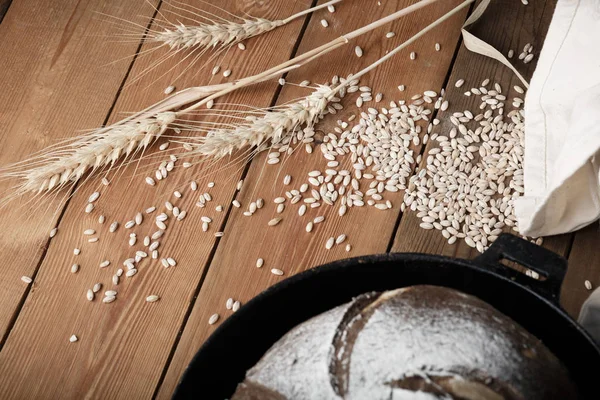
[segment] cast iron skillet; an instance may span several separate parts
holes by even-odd
[[[225,321],[202,346],[186,370],[174,394],[174,399],[228,399],[245,374],[278,339],[299,323],[348,301],[353,297],[369,291],[381,291],[421,284],[446,286],[479,297],[516,321],[535,336],[542,340],[567,367],[583,398],[598,398],[598,367],[600,363],[600,350],[582,328],[562,310],[558,304],[560,287],[566,271],[566,260],[554,253],[512,235],[502,234],[485,253],[473,260],[466,260],[415,253],[374,255],[343,260],[312,269],[287,279],[261,293]],[[502,258],[517,262],[538,273],[544,280],[536,280],[498,263]]]

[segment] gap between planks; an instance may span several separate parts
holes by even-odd
[[[12,0],[0,0],[0,22],[1,24],[4,18],[4,17],[8,11],[12,2]]]

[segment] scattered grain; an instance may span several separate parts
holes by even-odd
[[[277,217],[272,219],[268,222],[268,226],[275,226],[279,224],[281,222],[282,218]]]
[[[211,315],[208,321],[208,322],[210,325],[214,325],[219,319],[219,314],[215,313],[216,314]]]
[[[335,238],[333,237],[331,237],[327,239],[325,246],[326,249],[329,250],[332,248],[335,243]]]
[[[160,298],[158,295],[153,294],[146,297],[146,302],[152,303],[156,302],[161,299]]]

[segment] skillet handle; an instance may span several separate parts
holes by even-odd
[[[567,261],[561,256],[542,247],[510,234],[502,233],[486,251],[475,259],[476,263],[491,267],[498,273],[528,287],[532,290],[553,303],[558,304],[561,286],[567,269]],[[501,259],[510,260],[536,272],[540,275],[540,280],[528,276],[514,269],[508,267],[500,263]]]

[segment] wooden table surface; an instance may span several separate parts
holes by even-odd
[[[107,188],[97,179],[86,180],[69,199],[59,196],[40,200],[25,197],[1,209],[0,255],[4,261],[0,273],[0,399],[69,398],[169,398],[189,360],[215,328],[231,313],[224,305],[229,297],[244,303],[263,290],[290,275],[335,259],[381,252],[424,252],[471,258],[477,253],[461,241],[450,246],[437,230],[422,230],[413,212],[400,213],[401,192],[390,197],[394,207],[384,213],[371,207],[355,208],[341,219],[333,206],[310,211],[309,216],[326,215],[327,221],[309,234],[304,233],[305,220],[292,215],[268,230],[265,224],[276,214],[272,199],[286,191],[280,180],[287,174],[302,177],[312,169],[325,167],[321,156],[299,152],[276,167],[265,167],[265,154],[249,161],[238,159],[177,170],[155,187],[148,186],[138,171],[153,170],[162,159],[150,156],[139,164],[137,174],[131,168],[118,170]],[[143,74],[158,58],[132,55],[148,48],[138,40],[121,41],[115,36],[121,23],[107,15],[136,22],[139,32],[174,5],[154,0],[112,1],[108,0],[1,0],[0,9],[0,55],[0,165],[16,162],[58,140],[121,118],[125,113],[139,110],[165,97],[163,89],[174,83],[178,88],[222,82],[262,71],[409,4],[416,0],[345,0],[333,14],[326,11],[294,21],[270,33],[246,41],[247,51],[234,48],[211,61],[206,56],[194,65],[207,67],[187,69],[182,55],[171,58]],[[468,13],[461,12],[363,79],[364,83],[385,94],[385,101],[402,99],[425,90],[446,88],[451,110],[474,105],[452,84],[461,77],[474,86],[488,77],[508,88],[518,83],[516,76],[497,62],[468,52],[460,41],[460,28]],[[125,228],[110,235],[107,227],[114,219],[123,223],[151,205],[161,206],[177,188],[185,194],[178,205],[189,210],[189,217],[169,229],[159,251],[176,259],[178,266],[164,270],[157,261],[151,262],[133,278],[120,280],[117,301],[110,304],[85,299],[86,290],[101,281],[105,290],[112,288],[111,277],[118,266],[98,269],[101,260],[123,260],[131,254]],[[362,37],[285,77],[290,82],[327,82],[335,74],[342,76],[359,70],[457,4],[459,0],[444,0]],[[515,0],[495,0],[473,31],[505,54],[512,48],[518,53],[528,41],[540,50],[554,9],[554,1],[532,1],[526,6]],[[600,285],[600,237],[596,223],[576,233],[546,238],[543,245],[568,258],[569,267],[561,295],[562,306],[574,317],[589,293],[584,286],[585,279]],[[218,5],[237,15],[248,14],[272,19],[285,17],[318,3],[311,0],[222,0]],[[269,82],[230,94],[223,102],[266,107],[307,95],[306,88]],[[196,208],[188,187],[191,180],[213,195],[212,208]],[[341,245],[326,251],[325,239],[345,233],[353,249],[348,254]],[[250,218],[242,216],[246,206],[259,196],[267,199],[265,209]],[[98,189],[103,193],[92,214],[83,213],[89,194]],[[99,230],[101,241],[89,244],[81,232],[89,227]],[[231,78],[209,74],[216,64],[233,71]],[[140,238],[152,231],[152,217],[136,228]],[[199,230],[203,214],[214,219],[209,234]],[[520,71],[530,79],[537,57],[530,64],[516,63]],[[202,0],[183,1],[210,12],[220,13]],[[332,129],[336,119],[328,117],[318,129]],[[162,300],[151,304],[144,300],[150,294],[159,294]],[[216,325],[206,323],[213,312],[222,316]],[[6,194],[14,182],[0,182],[0,190]],[[357,112],[351,99],[342,115]],[[362,59],[353,55],[356,44],[365,50]],[[274,266],[285,271],[283,278],[269,273]],[[262,270],[254,266],[258,257],[266,259]],[[50,241],[48,232],[56,225],[59,233]],[[82,267],[75,275],[69,269],[75,261]],[[35,279],[30,286],[20,280],[24,275]],[[101,213],[108,219],[103,226],[96,221]],[[241,191],[235,191],[239,179],[246,179]],[[383,37],[389,30],[397,33],[391,40]],[[407,57],[412,50],[419,55],[413,62]],[[234,198],[242,204],[242,209],[231,206]],[[219,203],[225,207],[221,214],[213,209]],[[69,343],[70,335],[78,335],[79,342]],[[211,234],[218,230],[225,232],[221,239]],[[321,26],[321,18],[329,20],[329,28]],[[72,255],[75,247],[81,248],[81,256]],[[401,83],[408,89],[402,94],[397,90]],[[441,43],[441,51],[435,52],[434,43]],[[414,146],[417,152],[427,151],[421,146]]]

